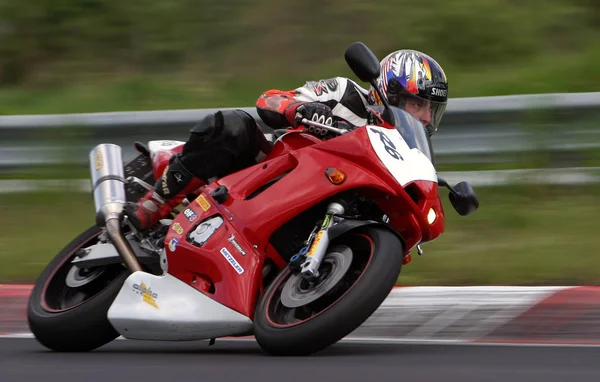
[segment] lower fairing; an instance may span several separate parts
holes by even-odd
[[[134,272],[128,277],[108,312],[108,319],[118,333],[127,339],[177,341],[198,340],[245,334],[252,330],[253,322],[247,317],[219,303],[169,274],[158,276],[143,272]]]

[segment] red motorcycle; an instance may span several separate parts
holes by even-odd
[[[57,351],[90,351],[122,336],[129,339],[183,341],[253,335],[264,351],[276,355],[307,355],[331,345],[355,330],[381,305],[397,281],[403,265],[409,262],[411,250],[440,236],[444,229],[444,212],[438,192],[438,184],[450,188],[449,200],[460,215],[467,215],[478,209],[477,197],[466,181],[452,187],[438,177],[433,164],[430,142],[421,123],[404,111],[386,104],[372,110],[374,122],[351,131],[303,119],[303,129],[276,131],[272,151],[263,162],[206,184],[148,233],[136,232],[122,212],[125,201],[136,199],[154,184],[172,155],[182,149],[183,141],[151,141],[148,147],[136,142],[140,155],[123,166],[120,147],[101,143],[89,154],[97,224],[76,238],[57,255],[38,278],[29,301],[28,315],[31,331],[42,345]],[[379,61],[365,45],[355,42],[345,52],[346,61],[360,80],[373,83],[379,72]],[[325,132],[337,134],[333,139],[320,140],[313,133]]]

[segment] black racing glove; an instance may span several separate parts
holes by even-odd
[[[308,102],[310,103],[305,103],[297,107],[295,116],[294,127],[296,127],[301,124],[302,117],[312,121],[331,126],[333,123],[333,115],[332,111],[330,107],[324,104],[317,102]]]

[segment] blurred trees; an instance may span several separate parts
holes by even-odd
[[[380,58],[390,51],[404,47],[420,49],[439,59],[444,65],[467,67],[515,62],[551,52],[557,56],[586,48],[600,37],[600,3],[596,0],[426,0],[419,2],[403,0],[304,0],[292,3],[273,0],[153,0],[0,0],[0,84],[16,84],[40,81],[67,83],[78,77],[103,73],[136,72],[173,72],[190,67],[205,75],[229,77],[275,74],[281,76],[300,67],[322,67],[333,61],[338,65],[346,45],[355,40],[365,41]]]

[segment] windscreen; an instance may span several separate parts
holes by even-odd
[[[429,159],[433,164],[432,152],[430,145],[430,140],[428,139],[426,131],[421,122],[419,121],[407,112],[402,109],[392,106],[391,107],[394,117],[396,130],[399,132],[410,148],[416,148],[429,158]],[[382,107],[373,107],[378,113],[383,114],[384,108]]]

